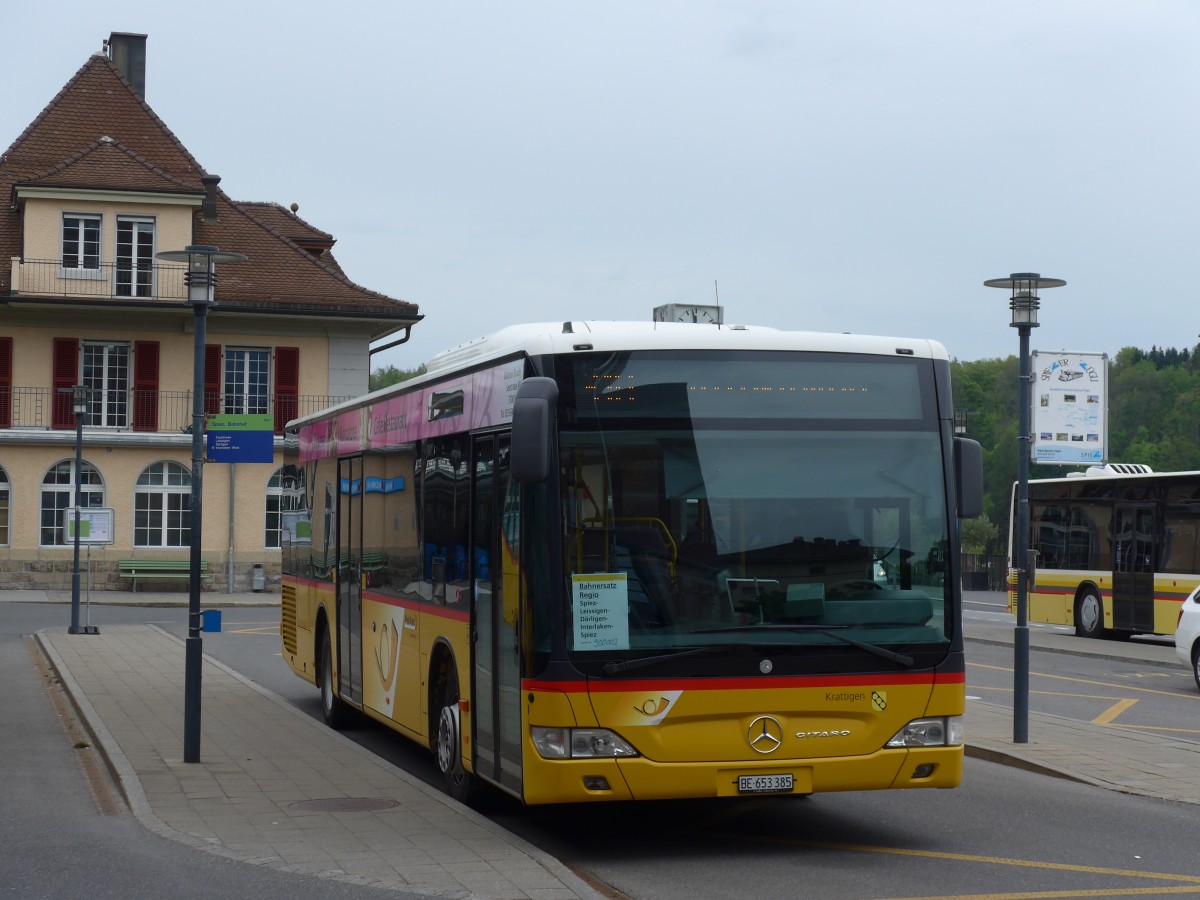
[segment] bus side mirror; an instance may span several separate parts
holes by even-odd
[[[979,443],[968,438],[956,437],[954,441],[954,454],[957,498],[958,504],[957,514],[959,518],[973,518],[983,514],[983,476],[982,449]]]
[[[540,483],[550,477],[557,410],[558,387],[554,379],[543,377],[525,378],[519,386],[513,408],[510,473],[512,478],[519,483]]]

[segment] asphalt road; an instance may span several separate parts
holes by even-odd
[[[807,799],[783,798],[529,809],[498,797],[485,811],[495,820],[612,888],[613,896],[689,900],[738,896],[843,898],[1113,896],[1163,892],[1200,894],[1200,873],[1191,844],[1196,808],[1115,793],[968,758],[964,786],[954,790],[821,795]],[[85,883],[90,896],[155,896],[160,873],[183,873],[171,892],[185,896],[296,896],[365,896],[333,883],[289,882],[281,876],[198,854],[147,834],[127,816],[101,816],[84,790],[71,745],[51,713],[30,661],[11,654],[14,635],[45,626],[66,613],[61,607],[5,608],[0,673],[15,678],[24,665],[19,715],[42,724],[30,738],[0,731],[0,753],[25,753],[20,814],[36,823],[31,829],[9,828],[3,847],[19,840],[23,855],[1,850],[7,890],[12,864],[22,873],[16,885],[36,887],[43,878],[53,889],[18,896],[82,896]],[[273,610],[225,610],[223,632],[205,635],[205,651],[319,717],[316,690],[291,674],[280,658]],[[1004,646],[1005,621],[989,622],[995,611],[979,606],[980,626],[998,632],[969,646],[968,691],[985,691],[994,666],[997,697],[1011,674],[1011,649]],[[1122,668],[1106,657],[1034,650],[1032,669],[1057,679],[1069,665],[1078,679],[1106,679],[1104,693],[1139,679],[1119,680]],[[437,781],[427,753],[383,729],[366,722],[349,734],[418,776]],[[187,629],[183,610],[93,608],[93,621],[153,621],[179,635]],[[1079,715],[1094,715],[1096,686],[1079,687]],[[1163,664],[1127,663],[1135,671],[1169,673],[1169,647],[1159,646]],[[1033,702],[1061,703],[1063,690],[1041,691],[1038,674]],[[65,857],[49,852],[60,830],[66,830]],[[40,757],[54,758],[47,771],[37,771]],[[1088,651],[1112,642],[1081,642]],[[43,803],[54,789],[63,796]]]

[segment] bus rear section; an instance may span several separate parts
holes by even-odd
[[[1183,600],[1200,582],[1200,519],[1196,499],[1200,494],[1200,472],[1155,473],[1143,465],[1107,464],[1061,478],[1032,480],[1029,484],[1030,534],[1026,537],[1035,566],[1027,603],[1029,621],[1074,627],[1078,636],[1097,638],[1126,637],[1132,634],[1173,635]],[[1010,524],[1010,567],[1016,552],[1015,518]],[[1010,576],[1009,609],[1016,613],[1015,574]]]

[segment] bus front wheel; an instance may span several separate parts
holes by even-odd
[[[1077,600],[1075,608],[1075,621],[1076,635],[1082,637],[1099,638],[1104,636],[1103,619],[1103,608],[1102,601],[1098,593],[1093,589],[1086,589]]]
[[[457,678],[452,668],[444,684],[437,725],[436,754],[437,764],[443,778],[446,791],[453,799],[468,804],[474,793],[474,777],[465,770],[462,764],[461,720]]]
[[[321,646],[319,671],[320,675],[320,688],[323,718],[327,725],[336,730],[340,730],[346,726],[349,714],[349,710],[336,694],[333,683],[332,660],[332,640],[330,631],[326,628]]]

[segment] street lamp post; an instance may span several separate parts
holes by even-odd
[[[76,423],[74,497],[74,554],[72,579],[71,622],[68,630],[70,634],[95,634],[97,629],[80,626],[80,511],[82,495],[81,487],[82,465],[82,438],[83,420],[88,411],[88,406],[90,391],[86,385],[77,384],[69,388],[61,388],[63,392],[70,391],[72,399],[72,407]]]
[[[194,370],[193,393],[191,497],[190,522],[189,625],[185,646],[184,763],[200,762],[200,733],[202,654],[200,590],[202,529],[202,471],[204,455],[204,405],[206,321],[209,308],[214,305],[215,264],[241,262],[248,258],[244,255],[220,251],[216,246],[192,245],[181,251],[166,251],[155,254],[159,260],[187,263],[186,281],[188,292],[187,304],[192,307],[194,315]]]
[[[986,280],[984,286],[1011,290],[1010,308],[1012,316],[1011,327],[1017,328],[1019,336],[1018,463],[1015,534],[1013,538],[1016,545],[1017,615],[1014,637],[1014,714],[1013,743],[1028,743],[1029,669],[1029,628],[1028,624],[1029,558],[1028,542],[1029,532],[1028,478],[1032,436],[1030,429],[1032,377],[1030,371],[1029,339],[1032,328],[1038,327],[1037,314],[1040,304],[1037,289],[1061,287],[1067,283],[1063,279],[1043,278],[1037,273],[1013,273],[1007,278]]]

